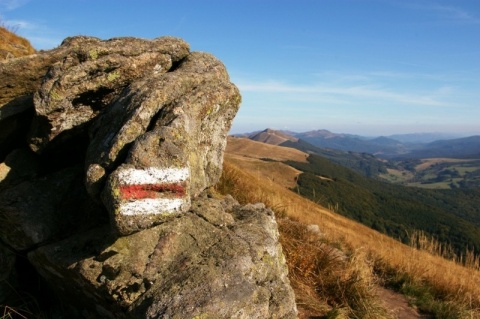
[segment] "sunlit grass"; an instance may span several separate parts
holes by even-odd
[[[318,225],[322,234],[322,241],[330,244],[334,243],[355,258],[356,263],[370,265],[386,284],[400,282],[402,287],[428,287],[429,294],[436,302],[425,309],[433,312],[438,311],[437,318],[449,318],[441,313],[456,313],[462,316],[450,316],[450,318],[480,318],[480,273],[473,267],[464,267],[458,257],[449,259],[438,256],[438,252],[424,250],[425,247],[414,248],[403,244],[396,240],[330,211],[267,179],[260,178],[234,165],[226,156],[222,179],[216,188],[223,193],[230,193],[241,202],[263,202],[274,210],[280,216],[285,216],[304,225]],[[309,280],[297,280],[296,259],[289,258],[289,244],[287,242],[286,254],[291,272],[292,281],[296,286],[298,300],[300,304],[310,297],[309,305],[316,299],[320,309],[333,304],[326,298],[317,292],[316,288],[309,285]],[[283,242],[295,239],[282,230]],[[475,261],[475,256],[465,257]]]
[[[32,54],[36,52],[28,40],[19,36],[15,34],[15,28],[7,26],[0,20],[0,60],[11,57],[16,57],[28,54]]]

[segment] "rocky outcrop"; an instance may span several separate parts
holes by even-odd
[[[297,315],[293,293],[290,286],[273,213],[261,205],[240,206],[233,198],[217,198],[207,191],[220,178],[227,134],[240,102],[239,90],[231,83],[224,65],[209,53],[190,52],[187,42],[170,37],[147,40],[132,38],[118,38],[105,41],[89,37],[67,38],[57,49],[0,63],[0,221],[0,250],[10,253],[0,260],[2,282],[17,273],[12,267],[16,255],[27,256],[37,270],[69,307],[69,317],[156,318],[293,318]],[[1,298],[9,291],[0,284]]]
[[[87,313],[92,317],[120,318],[295,318],[292,290],[288,288],[284,258],[278,240],[278,232],[272,212],[261,205],[240,206],[230,198],[222,201],[202,196],[193,200],[192,210],[172,221],[125,237],[118,238],[105,236],[106,229],[100,228],[33,251],[29,257],[62,294],[71,293],[68,304],[75,304],[75,310]],[[82,285],[80,295],[67,287]]]

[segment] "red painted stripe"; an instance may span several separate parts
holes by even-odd
[[[121,196],[123,200],[135,200],[148,198],[171,197],[183,197],[185,194],[185,189],[184,185],[177,183],[166,183],[162,184],[151,184],[129,185],[124,185],[120,186],[120,190]]]

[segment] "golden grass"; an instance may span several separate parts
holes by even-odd
[[[376,269],[386,276],[399,274],[407,276],[416,282],[432,287],[445,301],[463,305],[470,310],[468,318],[480,318],[480,272],[472,268],[465,267],[451,260],[447,260],[434,254],[408,246],[358,223],[336,214],[304,198],[272,181],[258,176],[238,167],[226,157],[224,165],[223,177],[219,185],[223,190],[231,194],[241,202],[263,202],[274,210],[306,225],[318,225],[326,240],[330,243],[338,243],[354,252],[360,251],[369,259],[365,263],[373,263]]]
[[[348,255],[331,245],[323,238],[321,233],[309,229],[306,225],[287,218],[277,218],[280,234],[280,238],[289,269],[289,277],[296,294],[297,304],[300,311],[300,317],[314,317],[320,315],[325,315],[329,318],[338,318],[344,316],[350,318],[370,318],[374,319],[389,318],[388,313],[383,307],[378,297],[374,278],[373,265],[369,264],[364,256],[364,252],[360,250],[352,252]],[[309,316],[301,316],[307,312]]]
[[[289,160],[301,162],[307,162],[308,154],[292,148],[278,146],[250,140],[246,138],[242,138],[228,137],[226,153],[231,155],[235,155],[260,159],[262,158],[266,158],[277,161],[284,161]]]
[[[255,158],[249,158],[237,155],[225,154],[229,162],[233,163],[241,169],[254,173],[257,177],[270,180],[287,188],[292,188],[296,186],[296,178],[302,172],[281,162],[265,161]]]
[[[11,57],[18,57],[35,53],[35,49],[31,46],[30,42],[26,39],[17,35],[5,27],[0,24],[0,60],[2,60]]]
[[[289,135],[283,133],[279,131],[268,129],[268,130],[261,132],[260,133],[256,135],[255,140],[265,143],[269,144],[278,145],[290,140],[291,141],[297,142],[299,138],[295,138]]]

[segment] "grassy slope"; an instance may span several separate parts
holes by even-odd
[[[308,155],[300,151],[294,149],[277,147],[272,145],[254,141],[243,138],[237,138],[229,137],[228,140],[226,157],[233,163],[240,168],[247,171],[253,172],[256,176],[274,181],[288,188],[295,187],[297,176],[302,172],[281,162],[292,159],[301,162],[306,162]],[[268,158],[270,160],[264,160]]]
[[[12,32],[7,28],[0,25],[0,60],[10,57],[18,57],[35,53],[35,49],[33,48],[28,40],[19,36]]]
[[[273,145],[250,140],[246,138],[242,138],[228,137],[227,144],[227,154],[236,155],[244,157],[256,158],[259,159],[266,158],[277,161],[284,161],[289,160],[307,163],[308,154],[304,152],[291,148],[280,147]]]
[[[451,190],[431,190],[414,188],[372,180],[318,156],[311,156],[308,163],[285,162],[306,173],[300,175],[298,180],[300,193],[305,196],[326,206],[338,206],[338,212],[394,237],[408,241],[411,231],[416,229],[425,231],[445,243],[449,242],[459,253],[467,247],[478,251],[480,247],[480,207],[474,203],[480,197],[479,189]],[[318,176],[330,177],[334,182],[319,180]]]
[[[354,221],[334,213],[323,207],[287,189],[287,186],[255,174],[251,167],[245,166],[241,168],[231,161],[228,152],[225,158],[224,173],[221,181],[218,186],[222,191],[230,193],[240,201],[247,202],[263,202],[276,211],[277,216],[283,215],[304,225],[318,225],[323,235],[324,241],[333,243],[345,250],[352,252],[352,256],[357,256],[357,263],[371,265],[377,273],[382,275],[383,280],[394,282],[393,278],[408,278],[408,280],[428,289],[435,297],[443,300],[446,308],[451,307],[464,310],[450,310],[453,312],[457,311],[457,315],[450,318],[459,318],[469,315],[465,318],[479,318],[480,314],[474,310],[480,308],[480,273],[472,268],[464,267],[454,262],[424,251],[412,248]],[[324,303],[314,296],[319,290],[308,284],[312,282],[311,278],[302,277],[302,273],[295,257],[297,254],[286,248],[286,255],[291,273],[291,278],[297,297],[300,308],[316,309],[320,313],[323,308],[333,305],[330,299],[323,299]],[[281,229],[283,240],[295,242],[289,232]],[[245,156],[254,156],[255,148],[250,144],[249,151]],[[306,244],[295,249],[305,248]],[[241,157],[237,151],[237,160]],[[399,281],[403,287],[405,282]],[[279,219],[281,225],[284,219]]]

